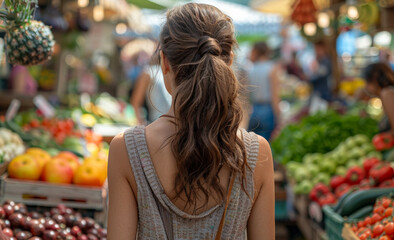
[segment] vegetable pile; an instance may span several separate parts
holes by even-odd
[[[295,185],[294,190],[296,194],[308,194],[317,183],[322,183],[327,186],[330,184],[330,177],[335,176],[332,181],[334,185],[332,186],[338,186],[346,180],[343,179],[348,178],[349,180],[348,184],[352,185],[359,184],[362,178],[364,178],[361,171],[357,168],[351,168],[357,166],[363,166],[365,158],[375,158],[379,160],[382,159],[382,154],[376,151],[369,138],[366,135],[358,134],[354,136],[349,137],[332,151],[325,154],[318,153],[310,154],[306,154],[303,158],[302,163],[296,162],[290,162],[286,165],[288,174],[290,178],[295,180]]]
[[[19,135],[5,128],[0,128],[0,163],[7,162],[8,162],[16,156],[23,153],[25,150],[22,139],[19,136]]]
[[[389,240],[394,239],[394,230],[393,207],[393,199],[387,196],[378,199],[374,205],[373,209],[373,213],[362,220],[357,222],[352,225],[352,231],[356,233],[360,240],[372,239],[381,240]]]
[[[340,115],[337,113],[330,111],[325,113],[319,113],[315,115],[306,117],[298,124],[286,126],[279,135],[272,143],[272,148],[275,160],[284,164],[291,162],[301,162],[304,156],[310,153],[326,153],[332,150],[349,137],[359,134],[365,134],[370,140],[374,134],[378,132],[376,121],[368,117],[362,117],[355,115]]]
[[[373,188],[394,188],[394,170],[391,166],[390,163],[384,162],[375,157],[365,159],[362,166],[355,166],[351,167],[347,170],[346,174],[342,176],[338,175],[331,178],[329,185],[324,183],[319,183],[314,186],[309,195],[311,200],[317,202],[321,206],[335,204],[343,196],[350,192],[357,190],[365,190]]]

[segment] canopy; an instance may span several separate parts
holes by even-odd
[[[297,0],[251,0],[250,2],[250,6],[255,9],[262,12],[269,13],[274,13],[279,14],[283,16],[289,16],[291,13],[291,8],[292,4]],[[329,4],[330,0],[314,0],[315,5],[317,9],[321,9],[328,8],[330,3]]]
[[[235,26],[236,33],[239,35],[265,35],[279,33],[281,28],[282,17],[277,14],[267,14],[256,11],[247,6],[242,5],[230,2],[221,1],[217,0],[194,0],[193,2],[209,4],[215,6],[228,15],[232,18]],[[142,21],[146,24],[151,26],[156,37],[159,34],[161,26],[165,20],[165,16],[163,12],[145,12],[143,15],[144,20]]]

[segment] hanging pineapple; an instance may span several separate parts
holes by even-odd
[[[6,34],[4,39],[6,44],[6,51],[9,63],[23,65],[35,65],[43,62],[51,58],[53,51],[54,42],[52,33],[49,27],[43,24],[42,22],[33,20],[32,17],[37,3],[36,0],[5,0],[5,9],[0,9],[0,18],[4,20],[6,27],[5,25]]]

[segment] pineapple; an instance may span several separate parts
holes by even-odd
[[[6,24],[6,36],[5,34],[6,51],[9,63],[14,64],[25,65],[25,66],[38,64],[50,59],[53,52],[54,40],[50,28],[39,21],[31,20],[36,3],[34,0],[5,0],[5,5],[8,12],[0,11],[0,17],[4,19]]]

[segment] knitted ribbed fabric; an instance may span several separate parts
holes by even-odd
[[[145,135],[145,129],[142,125],[125,131],[124,136],[130,162],[137,186],[138,190],[138,239],[149,240],[166,240],[167,238],[164,225],[157,204],[161,204],[165,211],[171,214],[172,220],[172,226],[174,239],[178,240],[205,239],[209,240],[214,239],[224,210],[224,203],[223,203],[197,215],[191,215],[181,210],[172,203],[165,193],[156,173],[148,151]],[[222,239],[246,239],[245,232],[248,218],[252,207],[252,203],[246,193],[242,191],[240,182],[238,176],[234,183],[222,233]],[[258,139],[256,134],[247,132],[242,129],[243,140],[246,148],[247,156],[247,160],[251,170],[247,169],[246,185],[246,189],[252,199],[254,195],[253,174],[255,167],[259,149]]]

